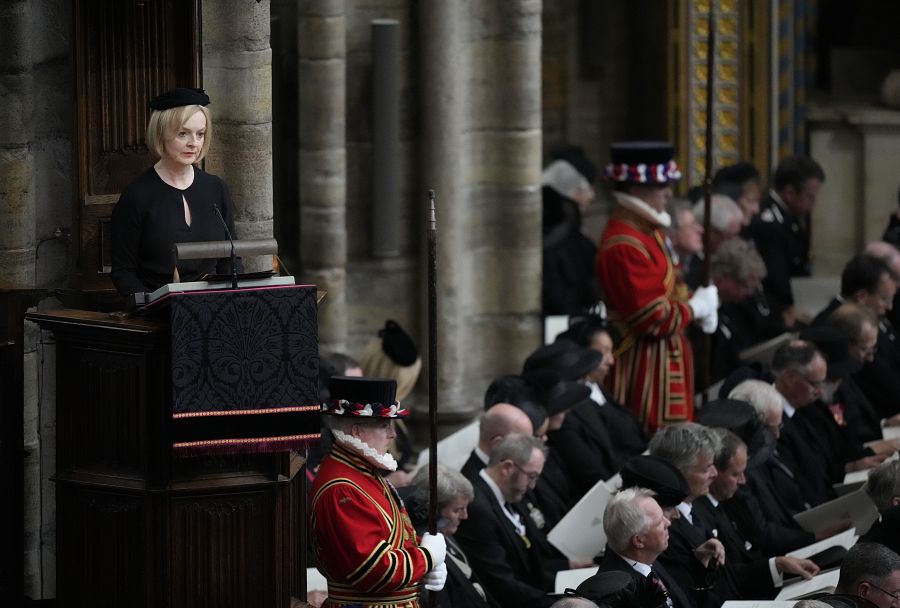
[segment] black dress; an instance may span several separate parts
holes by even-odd
[[[121,295],[154,290],[172,281],[175,264],[173,243],[227,240],[226,232],[215,211],[216,207],[224,218],[232,235],[234,235],[233,204],[227,188],[222,180],[195,167],[193,183],[186,189],[180,190],[164,182],[152,166],[127,187],[114,208],[112,216],[111,277]],[[231,272],[230,259],[216,260],[182,260],[177,264],[181,281],[198,280],[206,274],[217,273],[226,274]],[[183,199],[187,201],[191,214],[192,222],[190,226],[185,223]]]

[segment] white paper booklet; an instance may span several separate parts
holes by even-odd
[[[192,282],[169,283],[148,294],[147,302],[152,303],[164,296],[173,293],[178,293],[209,290],[222,290],[231,288],[231,281],[196,281]],[[238,280],[238,288],[247,288],[290,285],[295,285],[295,279],[291,276],[274,276],[262,278]]]
[[[472,451],[478,445],[479,427],[478,419],[441,440],[437,443],[438,463],[458,471],[462,468]],[[429,461],[429,450],[425,449],[420,452],[415,466],[420,467]]]
[[[817,533],[843,521],[850,521],[852,526],[859,532],[865,533],[878,518],[879,514],[873,502],[862,488],[812,508],[794,515],[794,519],[805,530]]]
[[[547,536],[548,540],[564,555],[570,559],[591,559],[605,550],[606,538],[602,523],[603,513],[613,493],[604,481],[599,481],[563,518],[550,532]]]
[[[792,600],[788,601],[762,600],[731,600],[725,602],[722,606],[722,608],[793,608],[796,602]]]
[[[816,593],[829,593],[833,592],[838,583],[840,572],[838,567],[820,574],[809,580],[803,580],[784,586],[775,599],[778,600],[794,600],[803,598]]]
[[[567,588],[575,589],[583,582],[598,572],[599,568],[593,567],[569,570],[558,571],[555,580],[555,588],[554,593],[559,594],[564,593]]]
[[[843,532],[809,545],[788,553],[788,556],[804,559],[821,552],[833,546],[840,546],[849,550],[856,542],[859,537],[856,533],[855,528],[851,528]]]

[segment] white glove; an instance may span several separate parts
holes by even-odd
[[[440,533],[433,535],[429,533],[423,534],[420,546],[426,549],[432,557],[432,562],[435,567],[444,563],[446,552],[446,542],[444,536]],[[444,576],[446,579],[446,572]]]
[[[717,312],[713,312],[713,314],[706,317],[700,320],[700,326],[703,333],[707,334],[711,334],[715,333],[717,328],[718,322]]]
[[[696,321],[701,325],[701,329],[706,333],[713,333],[717,325],[717,312],[719,305],[718,291],[716,285],[711,285],[697,288],[688,303],[692,310]]]
[[[447,576],[447,569],[446,564],[442,562],[423,577],[422,581],[424,584],[426,590],[438,592],[442,590],[446,582]]]

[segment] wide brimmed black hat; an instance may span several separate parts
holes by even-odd
[[[401,408],[396,398],[397,385],[395,380],[391,379],[334,376],[329,379],[330,401],[321,404],[321,413],[336,416],[348,416],[364,418],[408,418],[409,411]]]
[[[523,374],[523,378],[533,389],[536,397],[543,405],[550,416],[569,410],[589,399],[591,391],[586,385],[576,382],[563,380],[559,374],[552,370],[537,370]]]
[[[745,443],[749,443],[762,425],[754,409],[750,404],[743,401],[731,399],[720,399],[707,402],[698,413],[697,422],[705,426],[723,428],[730,430],[740,437]]]
[[[611,162],[605,167],[605,176],[610,182],[654,185],[652,184],[664,185],[681,179],[682,175],[677,165],[674,161],[674,149],[670,143],[659,141],[631,141],[615,143],[611,146]]]
[[[149,103],[149,107],[154,110],[159,111],[169,109],[176,107],[195,105],[205,106],[210,104],[210,99],[203,89],[178,87],[163,93],[153,98]]]
[[[505,375],[492,382],[486,391],[484,404],[485,410],[499,403],[508,403],[519,408],[528,416],[532,423],[534,431],[537,431],[547,418],[548,413],[532,385],[528,383],[524,377],[516,375]]]
[[[615,347],[621,339],[621,334],[613,325],[609,320],[596,315],[587,315],[582,317],[570,317],[568,328],[557,336],[555,340],[568,340],[582,347],[589,347],[593,335],[598,332],[605,332],[609,335]]]
[[[620,473],[622,480],[622,489],[633,487],[640,487],[649,489],[656,493],[654,497],[661,507],[674,507],[683,501],[690,493],[689,485],[682,474],[675,466],[663,459],[650,455],[639,455],[631,458],[624,464]]]
[[[569,340],[559,339],[553,343],[541,346],[528,356],[523,366],[523,371],[527,373],[542,369],[549,369],[555,371],[565,380],[573,381],[582,379],[602,362],[603,354],[593,349],[581,347]]]
[[[774,436],[767,432],[763,424],[752,405],[743,401],[725,398],[711,401],[702,407],[697,417],[697,422],[707,427],[720,428],[726,429],[734,433],[747,445],[748,459],[747,468],[753,468],[768,460],[775,448]]]
[[[607,606],[611,608],[664,608],[667,604],[667,597],[666,593],[646,577],[635,577],[622,571],[616,570],[598,573],[581,582],[572,594],[568,589],[566,595],[572,595],[590,600],[601,606]]]
[[[859,361],[852,357],[849,352],[850,344],[849,339],[840,331],[830,327],[820,326],[814,326],[802,330],[799,335],[800,339],[813,343],[823,354],[827,362],[827,379],[832,380],[840,379],[859,371],[862,365]]]

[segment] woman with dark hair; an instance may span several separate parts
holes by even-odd
[[[608,320],[592,315],[576,320],[558,339],[567,337],[583,348],[590,348],[601,353],[603,357],[597,365],[581,379],[591,391],[590,398],[597,407],[601,417],[605,423],[617,454],[623,459],[640,454],[646,449],[648,440],[644,431],[633,412],[615,401],[604,386],[610,371],[615,364],[614,352],[621,339],[617,330]]]

